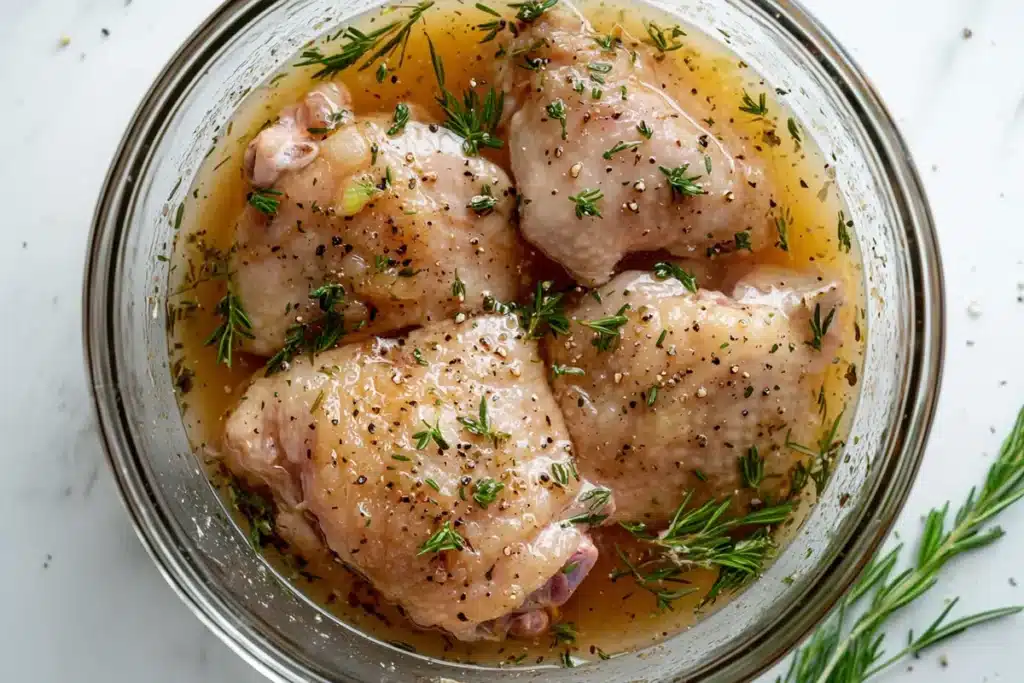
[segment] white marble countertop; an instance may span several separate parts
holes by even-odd
[[[91,411],[80,348],[81,276],[92,209],[110,158],[136,104],[165,60],[219,0],[50,0],[44,3],[5,1],[0,22],[0,130],[5,130],[0,176],[4,227],[0,237],[0,316],[12,324],[0,343],[7,388],[1,395],[0,433],[8,435],[0,484],[0,646],[5,681],[147,683],[262,680],[203,627],[165,585],[134,535],[104,460]],[[1024,2],[1011,0],[805,0],[846,46],[879,88],[907,138],[926,185],[938,223],[948,291],[948,340],[942,396],[925,463],[897,529],[904,539],[915,539],[923,511],[950,498],[956,503],[983,474],[1024,397],[1024,74]],[[992,548],[957,561],[928,597],[905,612],[890,632],[902,639],[906,627],[926,625],[949,597],[962,596],[961,608],[971,611],[1024,602],[1024,587],[1013,588],[1011,576],[1024,580],[1024,507],[1023,503],[1001,517],[1009,536]],[[911,682],[1021,681],[1018,647],[1024,639],[1024,616],[969,633],[911,663],[895,667],[885,680]]]

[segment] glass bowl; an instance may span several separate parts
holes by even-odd
[[[774,86],[790,91],[785,100],[827,156],[835,155],[835,186],[845,196],[864,261],[867,340],[861,391],[846,451],[820,503],[763,577],[715,613],[660,645],[578,668],[492,669],[432,660],[371,639],[320,610],[258,556],[226,512],[189,445],[172,389],[165,326],[166,253],[172,241],[176,212],[214,138],[245,95],[291,58],[306,41],[379,3],[375,0],[283,0],[230,0],[205,21],[167,65],[138,108],[111,167],[96,210],[85,277],[84,318],[87,360],[95,403],[109,460],[139,535],[166,579],[198,616],[231,647],[271,678],[286,681],[609,681],[733,681],[749,679],[785,654],[825,615],[871,557],[902,507],[918,468],[937,397],[942,353],[943,307],[940,264],[933,224],[919,179],[896,127],[868,82],[828,32],[794,2],[762,0],[663,0],[651,3],[714,36],[728,35],[730,47]]]

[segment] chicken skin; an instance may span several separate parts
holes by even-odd
[[[784,447],[787,433],[819,421],[813,400],[822,372],[834,356],[839,341],[829,313],[838,305],[839,293],[836,283],[775,268],[757,268],[733,285],[730,294],[702,289],[692,292],[677,278],[636,271],[622,273],[601,289],[601,302],[586,296],[568,315],[578,323],[617,319],[619,336],[601,334],[576,323],[570,338],[548,340],[547,349],[551,362],[568,370],[554,380],[554,389],[579,457],[581,475],[614,491],[617,520],[660,525],[668,521],[688,491],[693,493],[692,504],[734,495],[736,500],[777,499],[788,490],[788,473],[799,455]],[[743,478],[739,460],[753,448],[764,461],[763,478],[754,485]],[[816,336],[811,323],[816,311],[823,330]]]
[[[347,340],[396,331],[474,311],[487,293],[503,299],[515,299],[523,265],[520,242],[509,219],[516,203],[509,178],[498,166],[478,157],[464,156],[461,138],[443,128],[410,120],[400,127],[391,116],[354,117],[348,109],[349,95],[339,86],[329,83],[318,86],[299,103],[285,109],[276,123],[261,132],[248,147],[246,171],[256,189],[235,227],[235,244],[230,265],[235,290],[251,319],[254,338],[243,340],[243,350],[268,357],[283,347],[295,326],[314,322],[324,313],[311,293],[324,286],[341,286],[344,296],[335,308],[343,317]]]
[[[770,188],[760,163],[746,156],[745,142],[719,125],[713,132],[703,120],[683,109],[661,85],[668,79],[660,77],[654,51],[647,44],[602,48],[592,27],[581,15],[561,4],[524,28],[508,48],[509,57],[498,65],[497,80],[505,90],[511,167],[522,197],[521,226],[523,237],[567,269],[579,283],[592,286],[609,281],[618,262],[629,253],[663,249],[681,257],[704,254],[706,250],[731,251],[747,244],[752,251],[769,245]]]
[[[536,342],[525,339],[511,317],[489,316],[423,327],[400,339],[372,339],[294,361],[286,372],[254,379],[225,425],[224,464],[249,483],[270,489],[289,529],[296,530],[298,513],[344,563],[362,575],[387,599],[401,606],[419,627],[444,629],[462,640],[495,639],[510,635],[530,636],[545,631],[551,622],[546,609],[565,603],[595,563],[598,553],[586,530],[607,515],[609,492],[582,480],[575,468],[569,436],[547,382]]]

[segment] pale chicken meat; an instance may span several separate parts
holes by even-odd
[[[339,314],[348,339],[388,333],[478,310],[487,293],[503,300],[516,298],[523,265],[521,246],[510,218],[516,201],[508,176],[495,163],[463,154],[461,138],[445,129],[411,120],[399,126],[391,115],[355,116],[347,109],[349,98],[345,89],[330,83],[318,86],[298,104],[284,109],[277,122],[261,132],[249,145],[246,170],[255,192],[236,224],[230,264],[234,289],[251,319],[253,337],[243,339],[242,350],[268,357],[281,349],[301,326],[314,326],[325,316]],[[310,293],[333,286],[331,303]]]
[[[569,435],[547,382],[536,342],[524,339],[513,318],[487,316],[423,327],[400,339],[371,339],[294,361],[288,370],[265,378],[259,372],[227,421],[224,439],[224,463],[247,483],[272,490],[278,511],[278,526],[300,550],[315,552],[316,538],[422,627],[444,629],[461,640],[496,639],[507,635],[530,636],[545,631],[551,622],[547,611],[566,602],[597,560],[597,550],[587,534],[588,525],[600,523],[610,507],[609,492],[583,481],[576,471]]]
[[[607,282],[618,262],[629,253],[665,249],[680,257],[771,246],[775,237],[770,233],[771,189],[761,164],[747,156],[746,142],[720,122],[713,128],[701,118],[708,114],[684,109],[662,84],[676,80],[658,72],[673,67],[660,63],[650,45],[628,39],[606,49],[596,40],[599,36],[582,16],[562,3],[525,27],[508,48],[509,57],[498,64],[497,79],[506,92],[507,135],[511,166],[521,197],[521,229],[523,236],[587,286]]]
[[[587,296],[568,312],[574,322],[571,337],[548,340],[549,360],[561,370],[553,386],[579,457],[580,474],[597,484],[612,488],[616,503],[615,519],[657,526],[666,523],[689,492],[691,505],[732,497],[737,504],[780,499],[789,493],[790,470],[801,455],[785,446],[788,432],[815,431],[821,420],[814,400],[825,368],[832,362],[840,342],[834,312],[841,302],[838,284],[818,276],[762,266],[743,276],[725,293],[703,289],[691,292],[680,279],[636,271],[624,272],[600,289],[601,302]],[[742,456],[763,459],[763,478],[745,479],[739,462]],[[582,324],[604,319],[603,335]]]

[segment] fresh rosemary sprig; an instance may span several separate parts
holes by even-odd
[[[425,449],[432,441],[442,450],[446,450],[450,447],[439,428],[439,416],[432,425],[425,420],[422,421],[426,429],[411,435],[415,441],[416,449],[421,450]]]
[[[704,601],[712,601],[724,591],[738,588],[759,575],[774,549],[774,544],[767,532],[768,528],[786,521],[793,507],[788,503],[763,508],[738,517],[724,518],[732,502],[727,498],[719,502],[711,500],[696,508],[688,509],[693,493],[688,491],[666,530],[656,534],[648,533],[645,523],[621,523],[622,527],[651,547],[654,557],[641,563],[630,563],[620,551],[620,559],[624,560],[625,568],[616,571],[612,578],[631,574],[640,586],[656,595],[660,608],[670,607],[672,600],[692,592],[671,591],[663,595],[664,583],[678,580],[683,571],[692,567],[719,568],[719,576]],[[733,532],[740,527],[755,527],[756,531],[742,539],[734,539]]]
[[[676,38],[686,35],[678,25],[673,26],[669,28],[662,28],[657,24],[649,21],[646,25],[646,30],[654,47],[661,53],[677,50],[683,47],[683,43]]]
[[[249,526],[249,540],[254,549],[259,550],[275,537],[274,516],[274,509],[272,503],[261,494],[242,485],[233,475],[228,482],[228,489],[229,499],[232,505],[246,520]]]
[[[546,328],[556,337],[569,332],[569,321],[565,314],[562,303],[563,293],[553,293],[549,291],[553,283],[549,281],[539,281],[537,285],[531,302],[528,306],[514,307],[518,312],[520,325],[526,332],[528,338],[539,338],[543,336]]]
[[[599,189],[583,189],[577,195],[571,196],[567,199],[575,203],[575,214],[578,219],[582,219],[585,216],[593,216],[601,218],[602,215],[596,203],[604,197],[603,192]]]
[[[616,345],[621,335],[621,329],[629,322],[625,313],[630,304],[624,304],[614,315],[590,321],[581,321],[581,324],[592,330],[596,333],[591,343],[600,351],[608,351]]]
[[[663,280],[668,278],[673,277],[683,284],[686,289],[692,293],[698,292],[698,285],[695,276],[674,263],[668,262],[659,262],[654,265],[653,270],[656,278]]]
[[[252,324],[238,297],[229,283],[226,294],[216,305],[215,311],[222,321],[203,343],[208,346],[213,345],[217,346],[217,362],[232,367],[234,349],[240,343],[242,337],[249,339],[254,339]]]
[[[684,164],[675,168],[668,168],[663,166],[659,166],[659,170],[666,176],[672,191],[673,199],[677,195],[681,198],[701,195],[706,193],[702,186],[696,181],[702,177],[701,175],[686,176],[686,172],[688,168],[688,164]]]
[[[463,138],[463,151],[470,156],[478,155],[481,147],[500,149],[504,143],[496,134],[503,107],[504,93],[498,93],[492,86],[482,100],[475,90],[471,88],[465,91],[461,102],[446,88],[444,67],[428,35],[428,46],[436,78],[441,94],[436,100],[446,115],[446,119],[442,125]]]
[[[844,212],[841,209],[838,214],[837,229],[837,234],[840,250],[849,253],[852,248],[851,236],[848,229],[850,224],[846,219]]]
[[[490,184],[482,187],[481,194],[472,196],[467,207],[472,209],[478,216],[490,215],[497,204],[497,198],[493,196]]]
[[[344,317],[338,306],[344,302],[345,292],[343,285],[335,283],[325,283],[309,292],[308,298],[316,300],[322,313],[319,317],[309,322],[291,326],[287,331],[284,346],[268,361],[265,371],[265,376],[269,376],[283,369],[285,364],[290,362],[293,358],[304,350],[308,350],[312,356],[334,347],[345,333]]]
[[[487,400],[485,396],[481,396],[478,409],[478,418],[460,416],[456,420],[465,427],[470,433],[490,439],[495,447],[510,436],[507,432],[495,430],[489,418]]]
[[[831,474],[833,465],[844,444],[842,440],[838,439],[839,428],[845,411],[841,411],[832,422],[830,426],[819,439],[817,445],[817,451],[791,440],[791,432],[787,432],[785,442],[786,447],[810,457],[810,463],[798,462],[791,474],[790,496],[797,494],[803,487],[809,477],[815,485],[816,494],[820,497],[823,493],[828,480]]]
[[[546,111],[549,118],[560,122],[561,128],[561,137],[564,141],[567,137],[567,109],[564,101],[560,99],[556,99],[546,106]]]
[[[490,42],[495,39],[499,32],[506,28],[507,22],[498,12],[488,6],[478,2],[475,6],[478,9],[496,18],[496,19],[476,25],[477,30],[487,31],[485,37],[478,42],[482,43]]]
[[[280,191],[272,189],[257,189],[248,194],[247,200],[250,205],[265,215],[271,217],[275,216],[278,211],[280,203],[280,197],[283,193]]]
[[[759,117],[767,114],[768,110],[766,103],[766,93],[760,93],[756,102],[749,95],[745,89],[743,92],[742,103],[739,109],[743,112]]]
[[[792,215],[789,209],[785,207],[775,219],[778,238],[777,236],[776,246],[783,251],[789,251],[788,238],[788,227],[792,222]]]
[[[465,547],[466,543],[459,533],[452,528],[450,521],[445,521],[441,528],[432,535],[420,548],[417,557],[429,553],[438,553],[449,550],[461,551]]]
[[[751,446],[744,455],[739,457],[741,474],[744,486],[756,490],[760,485],[764,478],[765,472],[765,464],[764,457],[760,455],[757,446]]]
[[[545,12],[556,5],[558,0],[528,0],[524,2],[514,3],[509,3],[509,7],[517,9],[516,19],[527,23],[531,23],[541,16]]]
[[[496,500],[499,493],[505,488],[505,484],[497,481],[492,478],[485,478],[477,481],[474,485],[474,489],[472,497],[481,507],[485,509]]]
[[[1014,425],[988,472],[980,492],[973,487],[955,516],[951,527],[947,529],[948,503],[928,513],[913,566],[893,576],[902,549],[899,545],[873,561],[829,618],[794,655],[787,673],[777,678],[775,683],[861,683],[908,655],[915,655],[971,627],[1019,612],[1024,608],[1015,606],[982,612],[945,623],[946,618],[957,601],[952,601],[921,635],[908,637],[908,645],[885,660],[883,627],[892,615],[924,594],[936,585],[942,569],[948,562],[962,553],[987,546],[1005,535],[999,526],[988,526],[994,517],[1024,496],[1024,409],[1020,410]],[[847,616],[866,603],[864,610],[851,623]]]
[[[639,140],[633,141],[619,141],[611,148],[605,151],[602,156],[607,160],[611,160],[615,154],[622,151],[631,150],[635,150],[643,142]]]
[[[401,102],[396,105],[393,116],[393,121],[392,125],[387,132],[388,136],[396,135],[402,132],[410,119],[410,111],[408,105],[403,102]]]
[[[832,308],[823,320],[821,317],[821,308],[820,303],[816,303],[813,314],[809,322],[812,334],[812,339],[806,343],[816,350],[821,351],[823,339],[832,323],[836,312],[836,307]]]
[[[413,27],[428,9],[434,5],[434,0],[428,0],[410,7],[411,11],[406,19],[392,22],[369,33],[365,33],[354,27],[348,27],[341,32],[340,36],[347,41],[339,53],[332,55],[326,55],[317,47],[307,49],[300,54],[301,61],[294,66],[320,66],[319,70],[313,74],[313,78],[324,78],[342,71],[361,61],[369,52],[370,54],[358,69],[363,70],[368,68],[381,57],[391,57],[395,51],[400,49],[398,66],[403,65],[407,44]],[[409,6],[397,6],[404,8]]]

